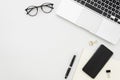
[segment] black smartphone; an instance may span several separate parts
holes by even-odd
[[[91,77],[94,78],[95,78],[100,71],[104,66],[113,54],[113,52],[103,45],[100,45],[100,46],[94,54],[83,68],[82,70]]]

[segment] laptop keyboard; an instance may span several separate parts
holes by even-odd
[[[120,24],[120,0],[73,0],[91,9],[104,16],[110,19],[115,22]]]

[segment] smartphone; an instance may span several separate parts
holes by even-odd
[[[104,66],[113,54],[114,53],[102,44],[101,46],[100,44],[100,46],[94,54],[83,68],[82,70],[92,78],[95,78],[100,71]]]

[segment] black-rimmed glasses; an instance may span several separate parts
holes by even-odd
[[[54,9],[53,6],[55,4],[51,3],[47,2],[48,3],[43,3],[42,5],[38,6],[30,6],[24,10],[28,13],[25,13],[30,16],[36,16],[38,12],[38,8],[42,8],[40,9],[45,13],[49,13]]]

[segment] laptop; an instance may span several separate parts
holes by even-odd
[[[113,44],[115,44],[119,41],[120,37],[120,0],[62,0],[56,12],[56,14],[65,19],[86,30],[92,33],[109,42]]]

